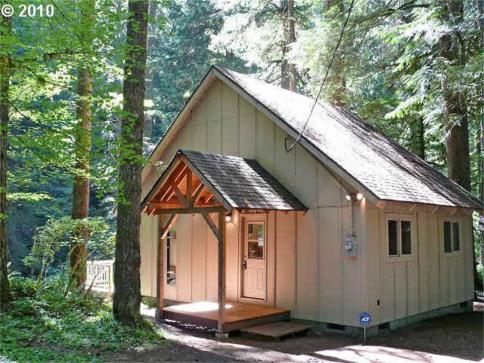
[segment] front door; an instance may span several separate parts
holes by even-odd
[[[264,221],[245,221],[244,226],[244,250],[242,266],[243,272],[243,297],[257,299],[265,300],[266,296],[266,226]]]

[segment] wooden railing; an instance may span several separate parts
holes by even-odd
[[[113,292],[114,288],[113,281],[113,264],[114,260],[100,260],[96,261],[87,261],[87,273],[86,288],[90,288],[96,291]]]

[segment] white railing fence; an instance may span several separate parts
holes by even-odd
[[[86,289],[92,286],[92,290],[107,292],[113,292],[114,288],[113,281],[113,264],[114,260],[100,260],[96,261],[87,261],[87,272]]]

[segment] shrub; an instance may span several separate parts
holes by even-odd
[[[48,273],[55,261],[62,257],[69,257],[71,248],[73,245],[86,243],[83,238],[79,233],[80,230],[87,231],[89,238],[86,246],[89,253],[89,258],[94,258],[109,257],[113,255],[115,242],[114,235],[109,226],[103,218],[96,218],[74,219],[67,217],[63,217],[58,219],[50,219],[44,226],[37,228],[34,238],[34,243],[30,254],[23,259],[26,266],[39,273],[39,281],[41,281]]]
[[[70,361],[75,362],[95,361],[99,360],[99,355],[107,351],[114,351],[138,347],[148,349],[159,343],[162,339],[161,335],[149,323],[146,329],[135,329],[121,325],[113,319],[110,306],[101,300],[85,296],[81,291],[72,291],[67,293],[63,290],[64,280],[62,276],[55,276],[47,279],[40,287],[36,289],[36,282],[31,279],[18,277],[12,280],[12,289],[15,295],[11,308],[8,312],[0,314],[0,356],[20,362]]]

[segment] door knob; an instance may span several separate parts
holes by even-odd
[[[247,260],[244,260],[242,264],[243,269],[247,269]]]

